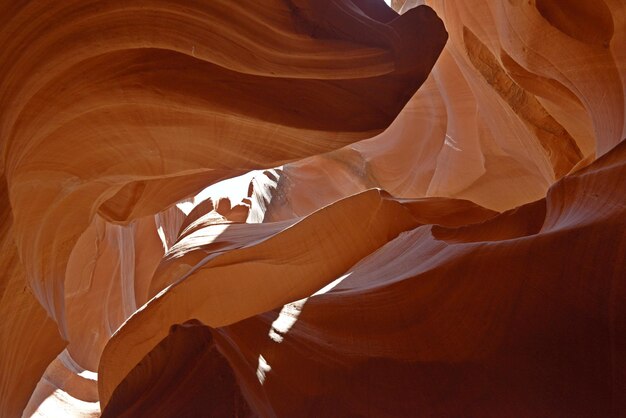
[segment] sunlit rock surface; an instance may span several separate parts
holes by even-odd
[[[625,138],[626,6],[621,0],[549,1],[444,0],[391,2],[400,15],[378,0],[154,1],[30,1],[0,3],[0,113],[1,169],[0,416],[150,417],[459,416],[626,416],[626,146]]]

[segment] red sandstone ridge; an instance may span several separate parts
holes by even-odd
[[[462,0],[393,1],[396,12],[378,0],[265,0],[253,2],[156,0],[121,1],[0,2],[0,111],[2,230],[0,261],[0,417],[159,417],[309,417],[342,416],[617,417],[626,415],[626,174],[626,6],[621,0],[531,1]]]

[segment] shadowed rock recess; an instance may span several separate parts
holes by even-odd
[[[623,0],[393,0],[391,9],[381,0],[25,0],[0,3],[0,417],[626,417],[626,5]]]

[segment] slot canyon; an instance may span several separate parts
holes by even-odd
[[[257,0],[0,0],[0,417],[493,417],[626,417],[626,2],[622,0],[403,0]]]

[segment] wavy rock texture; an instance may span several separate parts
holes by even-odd
[[[626,144],[626,7],[621,0],[567,1],[393,1],[397,13],[378,0],[158,1],[29,1],[0,3],[0,112],[2,223],[0,301],[0,416],[261,416],[265,417],[338,416],[621,416],[626,414]]]

